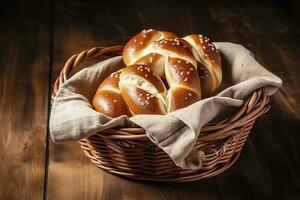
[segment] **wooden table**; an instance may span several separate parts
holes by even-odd
[[[36,1],[30,0],[24,1],[13,0],[0,5],[0,37],[0,199],[146,199],[300,199],[300,43],[300,27],[287,10],[282,9],[279,1],[262,2],[255,4],[245,1],[228,1],[224,2],[208,1],[204,2],[187,0],[181,3],[157,1],[131,1],[122,3],[94,1],[90,2],[76,0],[56,1],[52,0]],[[132,181],[106,173],[93,165],[85,156],[76,142],[54,144],[49,136],[47,123],[49,118],[51,86],[67,58],[76,52],[96,46],[105,46],[125,43],[129,38],[144,28],[166,29],[184,35],[191,33],[203,33],[215,41],[229,41],[243,44],[253,52],[261,63],[284,80],[284,85],[272,98],[270,112],[259,119],[236,164],[224,173],[214,178],[190,183],[156,183]]]

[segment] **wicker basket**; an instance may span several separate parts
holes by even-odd
[[[193,181],[218,175],[231,166],[238,158],[245,142],[257,118],[269,110],[269,97],[265,94],[264,89],[259,89],[253,93],[237,113],[222,122],[213,124],[209,124],[203,127],[195,145],[193,151],[201,150],[205,154],[201,155],[204,163],[202,168],[198,170],[184,169],[177,167],[164,151],[163,151],[150,141],[142,128],[129,128],[111,129],[103,131],[84,139],[80,140],[81,147],[86,155],[96,165],[100,168],[112,173],[134,179],[153,181],[184,182]],[[93,60],[96,61],[104,60],[121,54],[123,46],[114,46],[112,47],[98,47],[87,50],[72,56],[66,63],[55,83],[52,98],[54,98],[61,84],[65,82],[72,73],[82,66],[82,64]]]

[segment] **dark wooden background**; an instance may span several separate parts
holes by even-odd
[[[300,199],[300,46],[300,34],[298,13],[293,0],[263,1],[256,3],[249,1],[191,1],[187,0],[175,3],[175,1],[130,1],[116,2],[108,1],[56,0],[26,1],[11,0],[1,2],[0,11],[0,199],[157,199]],[[273,97],[271,101],[272,108],[268,114],[259,119],[236,164],[224,173],[214,178],[191,183],[155,183],[132,181],[109,174],[95,167],[84,155],[77,143],[54,144],[49,136],[47,123],[49,116],[51,87],[66,59],[76,52],[96,46],[105,46],[125,43],[129,38],[144,28],[165,29],[183,35],[193,33],[203,33],[215,41],[229,41],[242,44],[253,51],[259,61],[284,80],[284,85]]]

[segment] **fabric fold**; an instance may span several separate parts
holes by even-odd
[[[220,115],[220,113],[225,113],[230,109],[240,107],[253,91],[261,87],[265,87],[268,95],[273,95],[282,84],[281,79],[270,72],[255,60],[254,56],[249,50],[238,44],[219,42],[213,44],[215,44],[222,56],[224,81],[222,89],[214,96],[195,103],[187,107],[165,115],[137,115],[132,117],[122,116],[113,119],[105,116],[95,111],[90,104],[92,98],[100,82],[111,73],[123,67],[122,57],[120,56],[109,59],[87,67],[75,74],[61,86],[53,102],[50,117],[50,133],[54,142],[62,142],[72,140],[76,140],[87,137],[102,130],[120,127],[140,127],[144,128],[149,139],[167,153],[177,166],[184,168],[197,169],[201,168],[202,164],[203,152],[196,152],[192,150],[198,136],[202,127]]]

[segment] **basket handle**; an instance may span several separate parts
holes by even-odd
[[[118,46],[104,47],[95,47],[91,49],[83,51],[70,57],[65,64],[54,84],[53,91],[51,96],[52,100],[54,99],[60,87],[70,76],[71,72],[81,64],[86,61],[91,59],[95,59],[100,60],[107,59],[111,57],[116,56],[122,55],[123,47],[124,46],[119,45]]]

